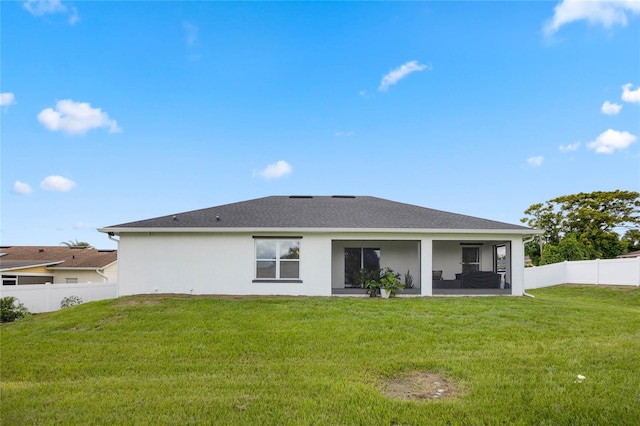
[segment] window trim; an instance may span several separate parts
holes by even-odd
[[[253,236],[254,242],[254,260],[253,264],[254,276],[253,283],[300,283],[304,282],[300,278],[300,256],[296,259],[281,259],[279,256],[280,244],[284,241],[296,241],[300,250],[302,246],[302,236]],[[276,242],[276,255],[275,259],[258,259],[257,247],[260,240],[271,240]],[[257,266],[259,261],[260,263],[266,261],[272,261],[276,263],[275,268],[275,277],[260,278],[257,276],[258,270]],[[282,261],[291,263],[296,262],[298,263],[298,278],[280,278],[281,271],[280,264]]]

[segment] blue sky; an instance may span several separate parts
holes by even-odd
[[[1,244],[6,245],[53,245],[76,239],[104,249],[115,245],[95,228],[271,195],[367,195],[517,224],[528,206],[562,195],[600,190],[640,190],[640,1],[430,2],[155,2],[47,1],[1,2],[0,134],[1,138]]]

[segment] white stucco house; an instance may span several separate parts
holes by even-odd
[[[425,296],[451,294],[497,294],[522,295],[524,291],[524,239],[541,232],[530,228],[366,196],[271,196],[251,200],[106,227],[98,230],[118,240],[119,295],[167,293],[238,295],[306,295],[310,296],[363,295],[367,293],[354,279],[355,271],[389,267],[403,276],[408,273],[413,279],[413,287],[404,289],[399,295]]]

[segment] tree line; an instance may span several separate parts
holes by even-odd
[[[530,227],[545,231],[542,235],[536,237],[525,246],[525,252],[535,266],[572,260],[610,259],[631,251],[640,250],[640,193],[632,191],[614,190],[616,191],[599,191],[561,196],[542,203],[533,204],[523,213],[527,216],[520,220]]]

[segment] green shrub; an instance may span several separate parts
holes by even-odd
[[[5,323],[12,322],[30,315],[30,313],[26,307],[16,298],[12,296],[8,296],[0,299],[0,323]]]
[[[83,301],[81,297],[73,295],[75,296],[71,296],[65,297],[61,300],[61,309],[62,309],[78,305],[83,303]]]

